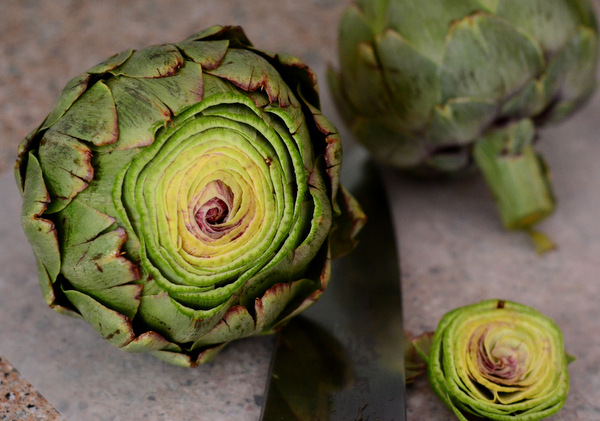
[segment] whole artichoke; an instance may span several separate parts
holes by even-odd
[[[266,332],[315,302],[327,286],[331,258],[351,249],[364,217],[356,201],[340,187],[341,141],[334,127],[320,112],[315,74],[297,58],[286,55],[271,55],[254,49],[240,27],[216,27],[207,29],[179,43],[160,45],[118,54],[69,81],[52,112],[21,144],[15,174],[23,196],[22,225],[36,255],[42,291],[48,304],[57,311],[84,317],[109,342],[129,352],[149,351],[170,362],[190,366],[210,360],[228,341]]]
[[[508,229],[527,229],[554,211],[554,201],[545,166],[532,147],[538,126],[561,119],[574,111],[589,99],[594,88],[598,54],[597,26],[591,3],[585,0],[356,0],[343,16],[339,30],[339,74],[330,71],[330,85],[344,118],[358,139],[377,159],[399,168],[425,174],[456,173],[478,165],[495,197],[503,223]]]
[[[564,404],[569,390],[569,382],[567,366],[572,357],[565,354],[562,335],[558,326],[548,317],[530,307],[513,302],[493,299],[455,309],[443,316],[436,329],[431,343],[417,340],[414,344],[427,362],[429,382],[436,393],[462,421],[468,420],[467,414],[473,414],[484,419],[496,420],[529,421],[539,420],[558,412]]]

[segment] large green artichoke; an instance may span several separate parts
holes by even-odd
[[[339,30],[339,74],[330,72],[330,85],[344,118],[358,139],[380,160],[399,168],[427,174],[456,173],[478,165],[496,198],[503,223],[508,229],[528,229],[553,211],[554,201],[545,165],[532,147],[538,125],[562,119],[586,102],[594,88],[598,54],[597,26],[591,3],[586,0],[356,0],[343,16]]]
[[[109,342],[129,352],[149,351],[173,363],[191,366],[210,360],[228,341],[268,331],[309,306],[321,295],[329,280],[331,258],[351,249],[364,218],[359,206],[340,186],[341,141],[333,126],[320,112],[315,74],[295,56],[271,55],[254,49],[239,27],[212,27],[179,43],[154,46],[137,51],[124,51],[69,81],[51,114],[21,143],[15,175],[23,196],[22,225],[37,257],[40,282],[46,300],[53,309],[85,318]]]
[[[469,420],[468,414],[473,414],[484,419],[512,421],[533,421],[542,419],[559,411],[565,403],[569,388],[567,364],[572,358],[565,353],[561,330],[550,318],[530,307],[513,302],[493,299],[455,309],[442,317],[430,344],[425,336],[414,343],[427,362],[429,381],[434,391],[458,417],[462,421]]]

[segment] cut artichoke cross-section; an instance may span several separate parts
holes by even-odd
[[[559,411],[565,403],[569,387],[568,363],[574,358],[565,353],[562,334],[558,326],[547,316],[528,306],[510,301],[493,299],[458,308],[444,315],[438,325],[432,339],[425,337],[416,339],[413,343],[427,363],[429,381],[435,392],[456,415],[462,421],[468,420],[471,414],[483,419],[498,420],[533,421],[543,419]]]
[[[320,112],[315,74],[295,56],[265,54],[253,47],[239,27],[212,27],[176,44],[166,44],[118,54],[70,81],[44,123],[21,143],[15,174],[24,199],[22,218],[24,229],[37,257],[41,284],[47,304],[60,311],[85,318],[112,344],[132,352],[149,351],[173,363],[191,366],[210,360],[226,344],[238,338],[270,332],[314,302],[328,285],[331,259],[352,249],[365,218],[356,201],[339,185],[342,144],[335,128]]]

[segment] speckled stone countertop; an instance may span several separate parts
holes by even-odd
[[[19,371],[10,364],[7,360],[0,357],[0,419],[5,420],[22,420],[20,421],[31,420],[64,421],[64,419],[48,401],[25,379],[20,375]]]
[[[0,18],[0,261],[0,356],[7,358],[67,420],[258,420],[274,338],[267,337],[242,340],[228,347],[215,361],[196,369],[176,368],[147,355],[127,354],[105,343],[87,323],[61,316],[46,307],[39,290],[33,256],[19,225],[20,199],[11,172],[19,140],[44,119],[66,81],[114,53],[155,43],[177,41],[212,24],[241,24],[256,47],[298,55],[316,69],[321,79],[324,112],[337,122],[346,140],[350,138],[337,118],[324,82],[325,67],[334,63],[338,19],[350,0],[262,0],[258,1],[184,0],[175,1],[3,0]],[[524,235],[502,231],[490,194],[479,177],[437,183],[409,180],[390,170],[384,171],[392,196],[400,247],[403,282],[405,328],[415,332],[434,329],[442,314],[456,307],[493,297],[516,300],[535,307],[552,317],[563,330],[568,351],[579,359],[570,366],[571,391],[564,409],[550,419],[563,421],[600,420],[600,337],[598,333],[600,286],[600,145],[599,132],[600,94],[588,106],[568,122],[542,131],[540,146],[550,166],[558,205],[556,213],[540,227],[559,244],[559,249],[539,258]],[[408,420],[451,421],[454,417],[433,394],[424,378],[407,389]],[[6,403],[2,394],[0,401],[3,411]]]

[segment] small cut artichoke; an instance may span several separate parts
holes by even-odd
[[[417,340],[414,344],[428,364],[428,377],[433,390],[458,417],[462,421],[470,419],[469,414],[492,420],[529,421],[539,420],[558,412],[565,403],[569,387],[567,365],[572,359],[564,350],[562,334],[558,326],[548,317],[530,307],[513,302],[500,300],[489,300],[459,308],[447,313],[440,321],[431,342]]]
[[[40,283],[47,303],[57,311],[80,316],[94,326],[105,339],[128,352],[149,351],[170,362],[190,367],[209,360],[226,344],[235,339],[267,332],[316,301],[328,284],[331,258],[351,249],[364,217],[356,201],[340,187],[341,141],[333,126],[320,112],[315,74],[295,56],[271,55],[254,49],[240,27],[212,27],[181,42],[120,53],[69,81],[51,114],[21,143],[15,175],[23,196],[22,225],[37,259]]]
[[[501,218],[506,228],[527,230],[554,211],[554,200],[545,164],[533,148],[537,128],[545,123],[557,121],[572,113],[589,99],[594,89],[598,55],[597,23],[590,2],[586,0],[356,0],[343,16],[339,30],[339,73],[330,72],[330,86],[343,117],[357,138],[378,159],[395,167],[421,174],[443,174],[467,172],[470,168],[479,168],[496,199]]]

